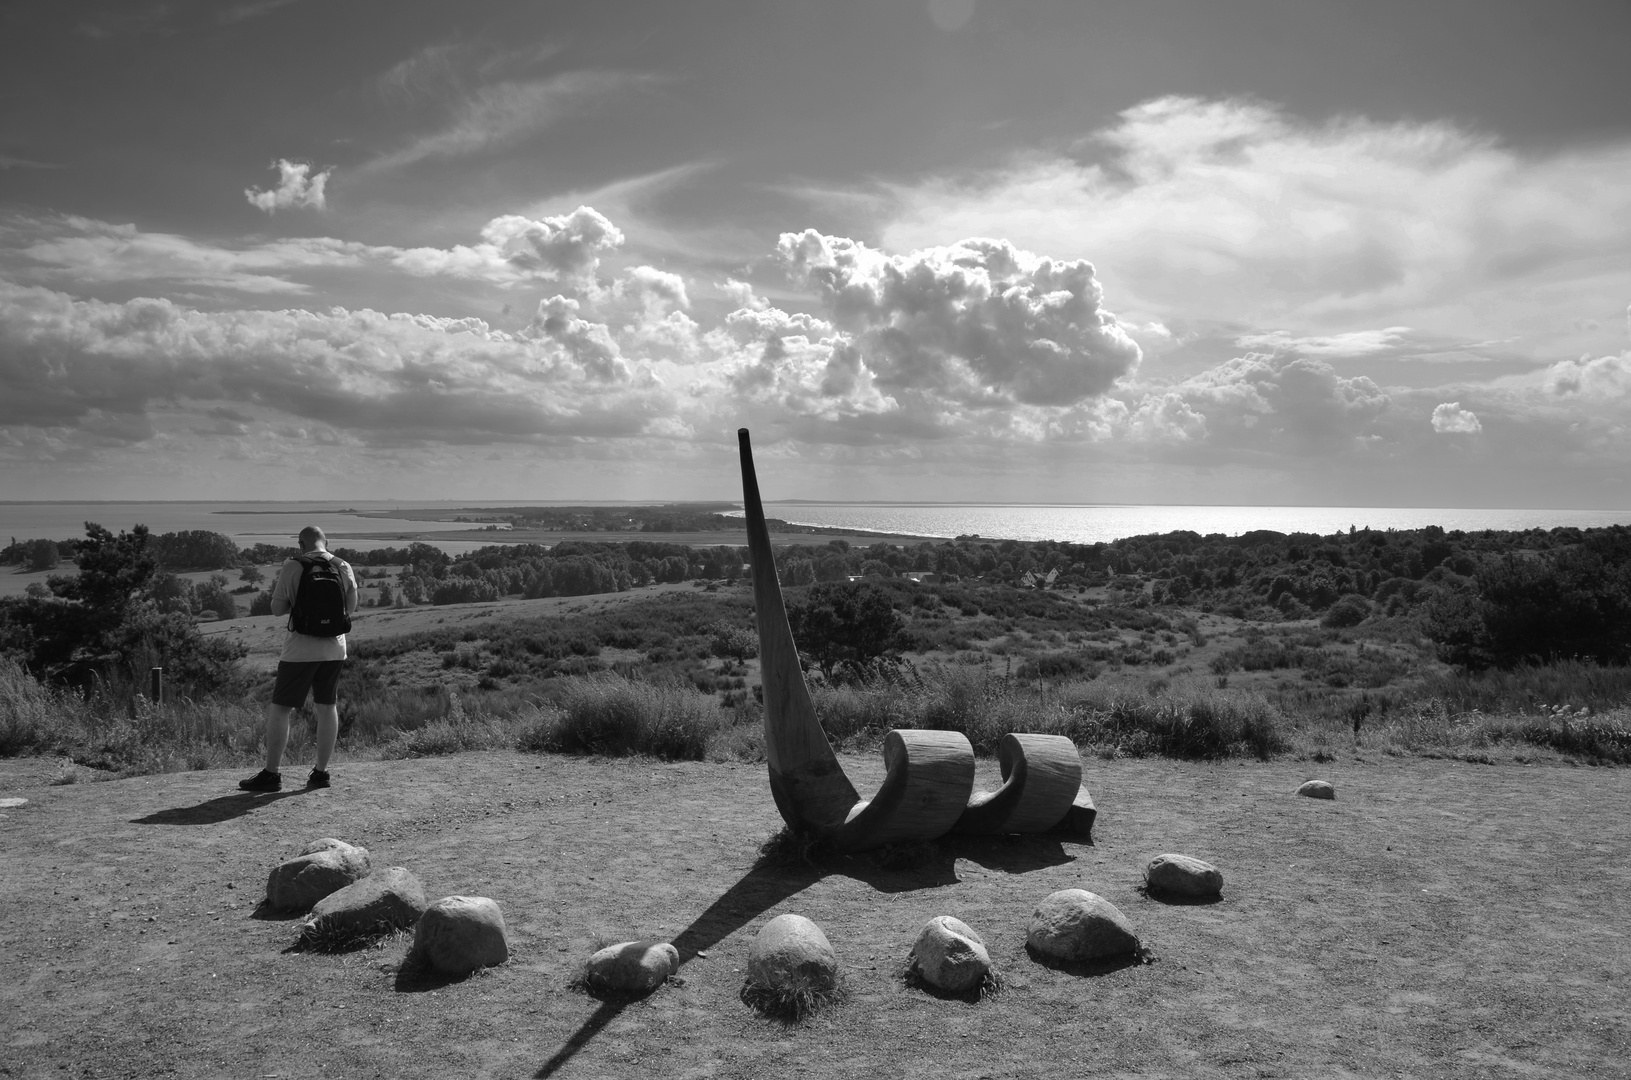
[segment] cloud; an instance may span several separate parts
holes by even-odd
[[[397,169],[429,159],[467,156],[495,151],[523,142],[551,126],[605,98],[651,83],[650,77],[624,72],[596,71],[571,71],[543,80],[508,80],[481,87],[463,97],[449,123],[363,165],[364,170]]]
[[[1140,348],[1106,304],[1095,267],[984,238],[897,254],[815,230],[782,235],[770,260],[802,294],[802,304],[773,303],[748,283],[728,278],[695,307],[696,282],[659,266],[635,265],[607,274],[602,260],[627,240],[607,216],[585,205],[566,215],[494,217],[475,243],[447,248],[396,248],[308,237],[227,248],[87,219],[0,219],[0,275],[0,299],[0,463],[104,461],[116,453],[258,462],[322,441],[379,454],[516,443],[630,461],[713,453],[741,425],[791,459],[848,463],[929,462],[949,476],[1051,467],[1060,475],[1091,475],[1096,465],[1258,470],[1265,475],[1375,475],[1382,466],[1415,476],[1474,462],[1510,471],[1559,462],[1586,471],[1615,469],[1631,449],[1631,364],[1623,357],[1584,358],[1496,386],[1387,387],[1337,369],[1343,358],[1379,356],[1421,344],[1402,326],[1314,335],[1271,330],[1228,335],[1267,346],[1176,378],[1162,364],[1140,365]],[[436,275],[530,293],[531,321],[510,331],[458,311],[389,314],[367,307],[200,310],[172,299],[90,300],[45,284],[147,281],[220,286],[288,305],[304,274],[367,269],[401,275]],[[1147,341],[1176,341],[1182,333],[1158,322],[1137,325]]]
[[[926,7],[931,20],[941,31],[951,32],[959,30],[969,22],[975,12],[976,0],[926,0]]]
[[[445,277],[502,285],[551,280],[586,287],[594,282],[601,256],[623,243],[622,232],[591,207],[581,207],[570,214],[536,220],[514,215],[495,218],[483,228],[480,243],[443,248],[373,245],[322,237],[286,238],[234,247],[210,245],[180,236],[73,216],[0,218],[0,269],[83,285],[121,281],[163,281],[256,294],[306,294],[313,290],[297,277],[316,270],[388,270],[419,277]]]
[[[0,153],[0,171],[14,169],[54,170],[66,167],[59,163],[44,162],[15,156],[10,154]]]
[[[1020,154],[999,168],[882,186],[889,205],[881,235],[886,246],[898,250],[938,243],[948,236],[990,235],[1066,257],[1090,256],[1106,267],[1120,308],[1135,320],[1185,318],[1251,327],[1282,326],[1294,337],[1348,334],[1353,326],[1411,326],[1430,336],[1464,339],[1519,337],[1538,355],[1579,319],[1623,302],[1624,252],[1631,249],[1630,142],[1525,154],[1448,123],[1384,122],[1355,117],[1310,123],[1262,102],[1165,97],[1135,106],[1071,151]]]
[[[121,281],[168,281],[196,287],[228,289],[249,294],[299,294],[309,289],[287,276],[291,273],[314,268],[361,265],[369,250],[363,245],[322,238],[295,238],[234,249],[200,243],[176,234],[143,231],[130,224],[121,225],[75,216],[36,218],[14,216],[0,220],[0,264],[12,273],[27,274],[84,285]]]
[[[62,293],[0,281],[0,382],[9,390],[0,406],[0,426],[81,429],[95,417],[100,439],[122,430],[135,443],[151,434],[150,416],[164,403],[186,403],[203,412],[252,410],[335,427],[377,445],[402,445],[632,436],[671,410],[665,390],[641,367],[594,351],[594,328],[570,323],[558,333],[527,340],[492,330],[479,319],[446,320],[365,310],[197,312],[166,300],[144,298],[118,303],[74,299]]]
[[[1437,405],[1432,412],[1431,423],[1434,431],[1441,434],[1475,434],[1482,431],[1482,426],[1476,414],[1461,407],[1459,402],[1448,402]]]
[[[1631,350],[1615,356],[1583,357],[1576,361],[1561,361],[1550,366],[1543,375],[1544,384],[1549,392],[1560,397],[1573,396],[1592,401],[1606,401],[1631,397]],[[1627,330],[1631,333],[1631,307],[1627,307]]]
[[[215,15],[216,21],[224,25],[235,24],[266,16],[281,8],[296,2],[298,0],[242,0],[242,2],[229,5]]]
[[[1409,327],[1389,327],[1381,329],[1353,331],[1339,334],[1297,336],[1283,330],[1239,335],[1235,340],[1237,344],[1248,349],[1264,349],[1310,357],[1333,358],[1351,358],[1395,354],[1408,344]]]
[[[310,164],[292,162],[286,159],[279,159],[271,166],[280,172],[280,182],[276,188],[264,190],[250,188],[243,191],[250,204],[270,214],[277,210],[299,207],[322,210],[326,207],[325,188],[334,170],[330,169],[312,174]]]
[[[929,391],[970,404],[1068,405],[1103,392],[1138,365],[1141,350],[1102,306],[1102,289],[1086,261],[1060,262],[1023,251],[1004,241],[976,239],[891,257],[850,239],[809,231],[781,235],[776,254],[797,281],[814,291],[836,327],[852,336],[881,389]]]

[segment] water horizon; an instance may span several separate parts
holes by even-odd
[[[981,539],[1089,543],[1183,530],[1233,536],[1256,530],[1324,535],[1355,529],[1417,529],[1433,525],[1461,531],[1585,528],[1631,523],[1631,510],[1507,508],[1296,506],[1233,504],[1026,503],[831,501],[788,499],[765,502],[766,515],[800,525],[940,539],[978,535]],[[304,500],[0,501],[0,537],[63,539],[81,537],[87,520],[116,531],[145,523],[154,534],[195,528],[226,534],[245,548],[257,543],[289,544],[302,526],[316,522],[333,535],[333,545],[365,549],[406,544],[417,533],[449,551],[465,551],[505,540],[435,540],[435,534],[469,528],[469,523],[391,517],[392,510],[431,509],[455,513],[492,507],[662,505],[666,502],[623,500]],[[399,539],[347,539],[347,533],[402,533]]]

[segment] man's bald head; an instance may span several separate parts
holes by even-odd
[[[317,550],[326,550],[326,537],[322,529],[316,526],[307,526],[299,532],[299,542],[302,552],[309,552]]]

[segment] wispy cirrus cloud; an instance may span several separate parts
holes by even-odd
[[[48,170],[62,169],[67,166],[59,163],[45,162],[4,153],[0,153],[0,170],[19,169]]]
[[[1351,333],[1353,326],[1413,327],[1417,333],[1444,339],[1512,338],[1538,358],[1548,349],[1601,348],[1588,323],[1622,307],[1628,287],[1624,256],[1631,244],[1631,142],[1519,153],[1496,139],[1444,122],[1377,121],[1358,116],[1313,123],[1264,102],[1166,97],[1139,104],[1071,150],[1022,153],[1000,167],[880,186],[878,218],[886,247],[919,247],[952,236],[1001,236],[1017,244],[1100,261],[1125,313],[1135,319],[1196,319],[1282,330],[1302,339]]]
[[[296,237],[248,242],[235,246],[204,243],[178,234],[142,230],[131,224],[116,224],[75,216],[28,217],[16,215],[0,220],[0,272],[72,287],[122,282],[183,285],[261,295],[301,295],[313,291],[301,276],[317,270],[383,270],[419,277],[443,277],[505,286],[554,281],[578,284],[592,282],[602,255],[623,243],[622,231],[593,209],[583,206],[571,213],[538,219],[509,214],[486,224],[477,243],[444,248],[373,245],[327,237]]]
[[[652,84],[654,77],[630,72],[582,70],[562,73],[545,79],[521,79],[500,81],[468,91],[454,108],[450,122],[360,166],[362,170],[379,171],[405,167],[429,159],[461,157],[492,152],[522,143],[552,126],[611,97]]]

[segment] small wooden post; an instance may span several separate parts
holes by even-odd
[[[163,681],[163,667],[155,666],[150,669],[150,700],[156,705],[162,703]]]

